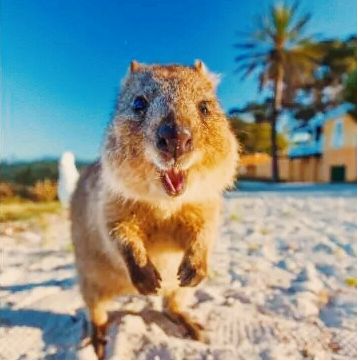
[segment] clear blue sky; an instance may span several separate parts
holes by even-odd
[[[219,90],[219,96],[225,110],[259,98],[255,80],[241,81],[234,73],[236,51],[233,46],[237,31],[247,31],[253,27],[255,16],[268,7],[270,0],[185,0],[171,1],[137,0],[131,1],[109,0],[0,0],[1,6],[1,144],[0,148],[1,158],[29,159],[60,155],[65,150],[71,150],[81,159],[92,159],[98,155],[105,127],[109,120],[119,83],[126,71],[130,60],[134,58],[142,62],[179,63],[190,64],[197,58],[204,60],[211,69],[224,75]],[[325,37],[343,37],[356,32],[356,0],[303,0],[300,8],[308,10],[314,14],[307,31],[321,34]]]

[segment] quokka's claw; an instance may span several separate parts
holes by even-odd
[[[147,256],[146,259],[147,263],[143,266],[141,266],[139,261],[136,257],[136,254],[134,253],[132,248],[127,246],[122,250],[128,269],[131,279],[133,284],[141,294],[147,295],[152,294],[156,294],[157,290],[160,286],[161,277],[159,273],[151,261]]]
[[[205,272],[203,272],[203,270],[196,268],[191,262],[189,258],[184,258],[184,259],[181,264],[178,271],[178,278],[180,282],[180,286],[183,287],[194,287],[198,285],[203,279],[205,276]]]
[[[156,294],[158,289],[160,288],[161,277],[159,273],[155,267],[149,259],[148,259],[147,263],[144,267],[140,267],[136,264],[132,265],[129,269],[130,269],[131,278],[134,285],[138,290],[141,294],[145,295]]]

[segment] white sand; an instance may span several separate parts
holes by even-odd
[[[227,196],[220,238],[216,248],[210,279],[198,289],[191,311],[206,326],[208,343],[204,344],[183,338],[183,329],[160,314],[161,304],[157,297],[128,297],[117,301],[110,333],[110,342],[107,350],[109,358],[166,359],[280,359],[285,358],[356,359],[356,288],[347,285],[345,280],[356,276],[356,206],[355,191],[352,186],[349,192],[317,192],[313,191],[295,192],[244,192]],[[77,289],[67,221],[63,217],[51,215],[43,225],[30,222],[0,224],[1,262],[0,285],[0,358],[44,359],[95,358],[91,346],[79,347],[87,332],[86,314]]]

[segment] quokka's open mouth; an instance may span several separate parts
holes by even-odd
[[[183,193],[185,189],[186,179],[186,175],[184,171],[179,169],[175,167],[165,171],[161,171],[161,175],[160,177],[164,188],[168,195],[174,197],[178,196]]]

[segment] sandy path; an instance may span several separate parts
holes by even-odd
[[[196,293],[191,311],[206,325],[208,344],[201,343],[182,338],[183,330],[161,314],[161,304],[158,298],[127,297],[115,303],[120,312],[114,312],[108,354],[109,358],[170,359],[209,359],[312,358],[339,359],[356,358],[356,289],[346,284],[356,273],[356,204],[354,191],[347,194],[334,193],[329,195],[315,192],[295,194],[274,192],[230,194],[226,199],[223,224],[213,260],[211,277]],[[77,289],[67,221],[63,217],[49,216],[44,225],[26,223],[1,225],[0,322],[0,358],[43,358],[47,359],[94,358],[91,346],[78,349],[86,332],[86,315]]]

